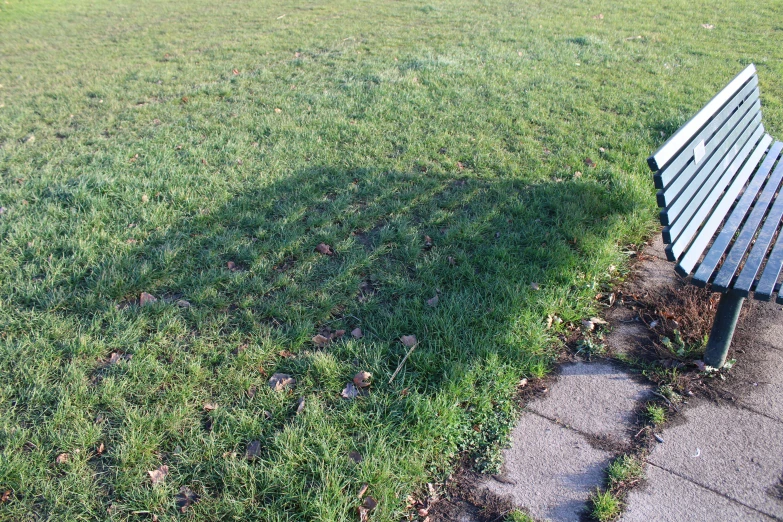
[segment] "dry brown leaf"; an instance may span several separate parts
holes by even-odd
[[[374,510],[377,505],[377,501],[371,496],[367,496],[369,497],[366,497],[362,505],[364,507],[369,510]]]
[[[5,490],[1,498],[0,499],[0,503],[4,503],[8,501],[10,499],[12,492],[11,490]]]
[[[298,415],[299,414],[304,410],[305,406],[305,399],[304,397],[300,397],[297,404],[296,414]]]
[[[319,243],[316,247],[316,251],[324,255],[326,255],[330,256],[334,255],[334,250],[333,252],[332,247],[327,244],[323,243]]]
[[[363,337],[363,333],[361,329],[362,328],[358,328],[358,327],[351,331],[351,336],[356,339],[360,339]]]
[[[186,512],[189,506],[198,502],[201,497],[186,486],[182,486],[179,491],[179,492],[175,497],[175,503],[177,507],[182,513]]]
[[[358,396],[359,391],[353,383],[349,381],[341,392],[341,396],[346,399],[352,399]]]
[[[361,487],[357,496],[360,499],[365,495],[367,491],[369,486],[367,483],[363,483]]]
[[[597,317],[591,317],[590,320],[594,325],[605,325],[609,323],[605,320]]]
[[[433,247],[433,243],[431,237],[427,235],[425,235],[424,238],[424,247],[425,249],[429,249]]]
[[[357,464],[361,463],[363,459],[362,455],[358,452],[358,451],[354,450],[350,452],[349,453],[349,457],[351,460]]]
[[[584,159],[584,162],[586,166],[591,167],[591,168],[596,166],[596,164],[590,157]]]
[[[345,334],[345,330],[341,329],[337,330],[330,335],[331,340],[342,338]]]
[[[359,518],[359,522],[368,522],[369,518],[369,510],[366,508],[362,506],[358,506],[357,509]]]
[[[143,196],[142,194],[141,200],[144,204],[145,203],[149,202],[149,196],[145,194]]]
[[[181,308],[189,308],[191,307],[191,303],[189,301],[180,299],[176,302],[177,306]]]
[[[246,393],[247,397],[252,399],[254,397],[257,390],[257,388],[255,385],[251,385],[248,389]]]
[[[436,295],[430,299],[429,298],[426,302],[430,307],[434,307],[437,306],[439,299],[438,295]]]
[[[278,108],[276,108],[274,109],[275,113],[282,113],[282,109]]]
[[[464,168],[464,164],[458,161],[457,164],[459,170],[463,170]]]
[[[156,298],[152,295],[146,292],[141,292],[140,297],[140,306],[146,306],[154,303],[157,302],[157,298]]]
[[[237,75],[241,72],[237,69],[233,69],[232,71],[234,75]]]
[[[600,20],[604,18],[604,16],[603,14],[593,15],[593,19],[597,19]]]
[[[60,465],[64,464],[68,462],[71,456],[67,453],[61,453],[56,457],[55,462],[56,464]]]
[[[206,402],[203,406],[204,411],[208,412],[216,410],[218,407],[217,403],[213,402]]]
[[[591,331],[595,328],[595,324],[592,321],[585,319],[581,321],[582,324],[586,330]]]
[[[418,343],[417,339],[415,335],[404,335],[400,337],[400,342],[405,346],[409,348],[414,346]]]
[[[705,29],[710,30],[714,29],[714,25],[710,24],[702,24],[701,26]]]
[[[283,358],[291,358],[295,357],[295,354],[287,350],[280,350],[282,351],[278,352],[279,356]]]
[[[261,442],[258,440],[254,440],[249,443],[246,449],[246,458],[249,460],[253,460],[260,456],[261,450]]]
[[[359,371],[353,378],[353,382],[357,388],[365,388],[371,385],[372,374],[368,372],[364,371]]]
[[[287,374],[279,373],[275,373],[269,380],[269,385],[273,390],[278,391],[282,391],[287,388],[292,388],[296,385],[296,380],[291,376]]]
[[[229,270],[233,270],[236,268],[236,264],[232,261],[228,261],[230,262],[227,262],[227,267]]]
[[[148,471],[151,481],[153,485],[164,482],[165,478],[169,472],[169,467],[166,465],[162,465],[157,469],[152,471]]]
[[[312,338],[312,342],[317,346],[322,348],[328,344],[330,340],[330,339],[320,334],[318,334]]]

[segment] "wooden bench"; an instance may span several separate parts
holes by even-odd
[[[667,258],[676,263],[676,272],[696,285],[722,293],[704,357],[705,364],[718,368],[723,366],[744,299],[753,291],[755,299],[770,300],[777,293],[777,303],[783,303],[778,280],[783,262],[783,234],[778,235],[783,214],[783,197],[777,197],[783,175],[783,161],[779,161],[783,145],[766,134],[763,126],[756,68],[750,64],[647,160],[654,173]]]

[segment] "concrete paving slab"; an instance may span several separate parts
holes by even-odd
[[[608,438],[620,444],[625,444],[635,422],[635,412],[639,402],[649,398],[652,390],[651,386],[641,382],[620,368],[609,363],[583,363],[564,364],[557,382],[546,396],[532,401],[526,408],[547,418],[559,421],[581,432],[595,436]]]
[[[590,493],[603,484],[605,477],[604,471],[613,456],[610,452],[592,447],[585,436],[532,413],[524,412],[512,434],[512,446],[503,452],[504,462],[503,474],[497,478],[487,478],[480,487],[485,488],[495,495],[510,499],[514,507],[525,508],[536,519],[567,522],[580,520]]]
[[[664,443],[654,446],[647,460],[653,464],[693,482],[774,517],[783,517],[783,499],[779,491],[783,469],[783,424],[742,408],[720,405],[707,401],[701,401],[688,407],[682,413],[683,419],[679,424],[663,432]]]
[[[647,466],[645,472],[647,480],[645,484],[631,491],[626,499],[626,509],[619,522],[647,522],[651,521],[686,522],[744,521],[749,522],[772,522],[774,519],[664,470],[653,466]]]
[[[780,306],[772,302],[747,301],[744,306],[748,312],[739,325],[733,341],[730,356],[737,358],[737,363],[728,374],[726,382],[718,383],[721,390],[740,404],[768,416],[783,422],[783,313]]]

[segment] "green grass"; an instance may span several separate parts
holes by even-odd
[[[631,455],[622,455],[611,463],[607,471],[609,486],[611,490],[618,490],[630,486],[634,483],[639,481],[643,476],[643,462],[638,458]]]
[[[541,376],[551,366],[567,327],[599,312],[594,296],[626,265],[625,247],[654,230],[655,199],[644,158],[748,62],[758,65],[767,130],[783,137],[783,84],[781,6],[775,2],[599,2],[317,1],[292,8],[289,2],[7,1],[0,5],[0,299],[0,489],[12,492],[0,508],[3,520],[177,519],[174,495],[185,485],[201,497],[187,512],[196,520],[354,520],[362,483],[378,502],[373,521],[400,520],[407,496],[448,475],[458,454],[465,453],[481,468],[492,469],[514,418],[513,390],[521,377]],[[361,369],[374,374],[370,394],[349,401],[339,397],[344,385]],[[360,341],[347,337],[319,350],[309,340],[325,327],[366,332]],[[265,383],[277,371],[298,379],[292,392],[273,393]],[[420,342],[391,385],[387,382],[407,350],[397,339],[412,333]],[[165,482],[152,486],[147,471],[169,466]],[[138,307],[141,291],[159,298],[153,306]],[[260,455],[245,459],[247,445],[261,440]],[[334,257],[314,252],[321,241],[334,247]],[[112,352],[133,356],[108,366]],[[565,320],[547,329],[548,314]]]
[[[590,500],[591,507],[590,516],[595,520],[602,522],[607,522],[616,519],[621,512],[621,503],[619,499],[609,491],[602,491],[599,489],[591,495]]]
[[[650,423],[654,426],[660,426],[665,423],[666,419],[666,409],[662,406],[655,403],[651,403],[647,405],[646,411],[646,415]]]

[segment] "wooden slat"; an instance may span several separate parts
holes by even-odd
[[[694,274],[692,281],[698,286],[706,286],[714,270],[727,248],[736,231],[742,223],[747,212],[760,189],[766,179],[783,147],[783,143],[775,142],[770,151],[746,188],[742,196],[722,228],[705,257]]]
[[[724,105],[756,72],[755,66],[751,64],[738,75],[722,90],[700,111],[679,130],[665,142],[663,146],[648,159],[648,164],[653,171],[659,170],[669,162],[691,139]]]
[[[670,194],[669,199],[674,197],[690,175],[704,163],[721,143],[723,138],[749,110],[753,110],[754,103],[759,100],[760,94],[757,86],[757,79],[754,75],[751,83],[742,90],[721,112],[713,121],[694,138],[669,165],[654,175],[655,186]],[[695,148],[698,143],[704,143],[705,155],[698,163],[694,161]],[[660,206],[666,206],[669,202],[659,203]],[[749,94],[745,94],[745,89],[750,89]],[[760,111],[760,103],[755,109]],[[687,176],[684,182],[682,176]]]
[[[769,135],[764,136],[731,184],[689,247],[684,239],[685,231],[681,238],[666,249],[667,257],[674,262],[687,248],[687,252],[682,258],[676,267],[676,271],[683,277],[687,276],[693,269],[728,212],[763,156],[772,141]],[[783,142],[779,145],[783,148]],[[760,127],[763,132],[763,126]]]
[[[774,247],[767,260],[767,263],[760,279],[754,291],[754,296],[756,299],[768,301],[771,297],[774,290],[783,265],[783,234],[779,234]]]
[[[780,224],[781,218],[783,215],[783,198],[777,198],[766,217],[763,225],[746,260],[743,268],[733,285],[733,288],[740,296],[747,297],[753,284],[774,236]]]
[[[671,250],[676,259],[687,247],[699,229],[710,214],[716,204],[724,194],[724,190],[731,182],[737,172],[754,149],[764,133],[763,125],[759,125],[751,136],[742,143],[742,148],[734,157],[730,165],[724,170],[719,179],[705,183],[695,196],[693,201],[700,201],[698,209],[694,208],[682,215],[674,225],[664,230],[664,240],[671,239]],[[757,165],[766,147],[757,152],[756,160],[753,166]],[[728,209],[727,207],[720,216],[724,217]],[[733,202],[736,195],[731,197]]]
[[[704,168],[690,180],[680,195],[672,204],[661,211],[661,223],[667,225],[673,225],[684,212],[687,220],[688,212],[694,212],[693,204],[699,205],[699,200],[694,197],[704,184],[710,184],[720,177],[753,132],[761,123],[761,112],[756,112],[753,118],[751,113],[735,128],[709,161],[704,164]],[[676,237],[676,231],[668,242],[672,242]]]
[[[722,292],[729,289],[734,275],[758,229],[761,222],[783,178],[783,162],[779,162],[763,189],[750,214],[730,249],[728,254],[712,284],[713,288]]]

